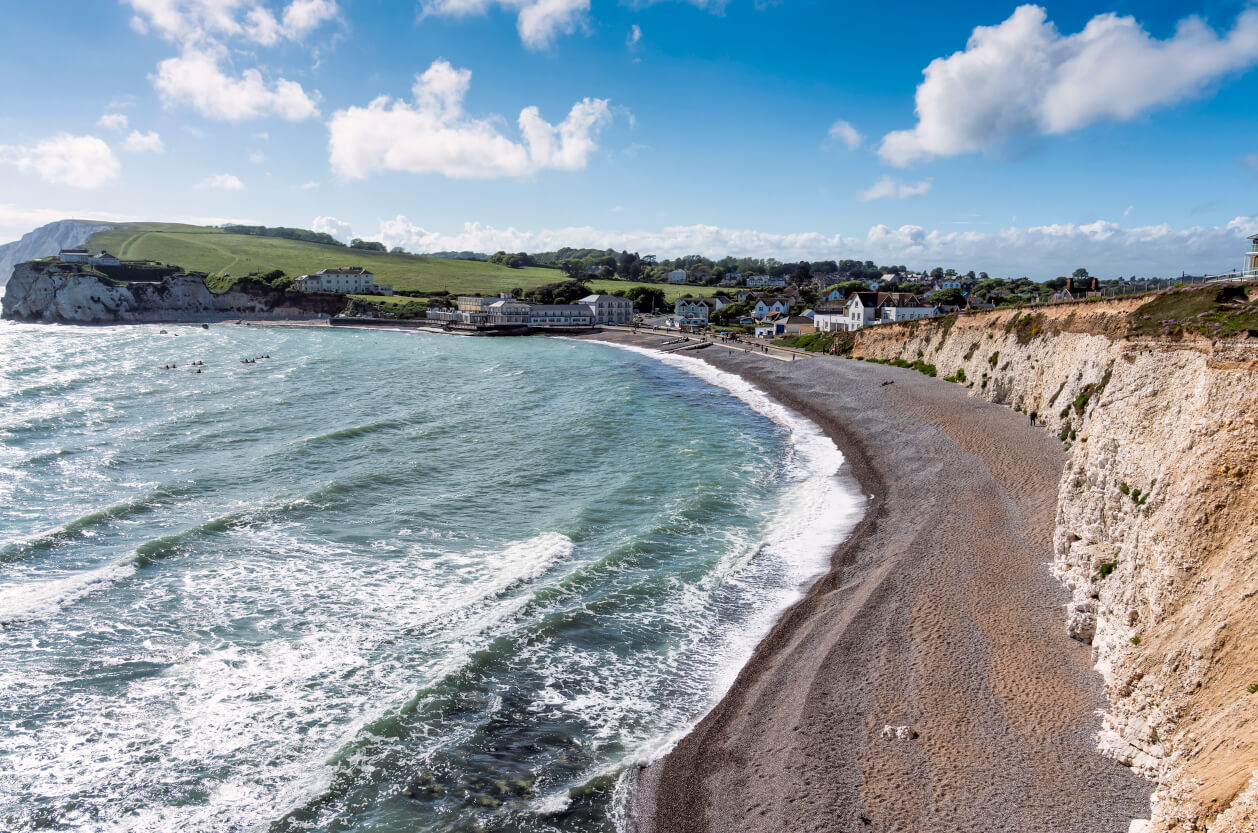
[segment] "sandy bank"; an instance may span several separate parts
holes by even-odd
[[[658,833],[828,831],[1053,831],[1126,832],[1131,819],[1147,817],[1150,785],[1096,751],[1094,741],[1104,703],[1101,678],[1092,671],[1088,648],[1067,638],[1062,625],[1068,594],[1050,575],[1055,499],[1065,457],[1058,441],[1013,411],[966,396],[964,389],[897,368],[820,357],[788,362],[713,347],[693,354],[744,377],[813,420],[833,437],[871,501],[866,518],[833,558],[832,568],[765,638],[725,699],[667,756],[647,770],[636,806],[639,829]],[[599,338],[650,346],[659,338],[605,333]],[[908,727],[903,738],[883,737],[885,726]]]

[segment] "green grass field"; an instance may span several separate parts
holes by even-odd
[[[323,268],[360,264],[374,273],[379,284],[390,284],[398,291],[432,293],[447,291],[457,294],[491,294],[563,281],[566,277],[559,270],[529,267],[518,269],[482,262],[365,251],[288,239],[226,233],[222,229],[169,223],[136,223],[92,236],[87,245],[94,249],[103,248],[125,260],[154,260],[213,275],[227,273],[234,277],[280,269],[290,277],[311,273]],[[637,284],[627,282],[594,280],[589,283],[595,292],[623,291]],[[680,295],[707,289],[672,285],[653,285],[663,289],[670,302]]]

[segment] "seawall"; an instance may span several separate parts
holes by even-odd
[[[1104,678],[1108,705],[1097,742],[1104,753],[1156,782],[1150,813],[1154,831],[1252,831],[1258,828],[1258,693],[1248,691],[1258,676],[1258,337],[1213,338],[1181,332],[1134,333],[1145,298],[1016,310],[1003,310],[866,329],[857,335],[854,357],[934,363],[940,377],[960,377],[971,395],[1033,413],[1069,453],[1057,495],[1053,571],[1073,593],[1062,622],[1073,638],[1091,645],[1094,665]]]

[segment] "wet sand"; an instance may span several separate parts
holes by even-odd
[[[1103,701],[1101,677],[1091,669],[1089,648],[1065,636],[1064,608],[1068,595],[1049,573],[1057,485],[1066,459],[1060,442],[1020,414],[967,395],[966,389],[907,370],[822,356],[788,361],[714,347],[691,354],[740,375],[819,424],[835,441],[870,500],[864,520],[833,556],[831,568],[760,644],[728,694],[673,751],[643,771],[632,814],[641,833],[818,833],[831,831],[1125,833],[1132,818],[1148,818],[1149,783],[1094,750]],[[648,347],[666,340],[662,337],[606,332],[596,338]],[[883,737],[885,726],[907,727],[904,738]]]

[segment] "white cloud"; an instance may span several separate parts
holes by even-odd
[[[47,182],[87,189],[97,188],[117,178],[121,172],[121,164],[107,143],[95,136],[77,136],[66,133],[60,133],[36,143],[32,146],[0,145],[0,163],[11,164],[24,173],[35,173]]]
[[[299,42],[322,23],[335,17],[339,11],[335,0],[292,0],[279,14],[256,0],[124,0],[135,12],[131,26],[142,34],[153,33],[167,40],[182,44],[199,43],[216,39],[239,37],[264,46],[272,46],[282,38]]]
[[[590,8],[590,0],[423,0],[421,16],[461,17],[484,14],[494,7],[500,7],[517,13],[517,30],[522,41],[531,49],[537,50],[547,48],[561,34],[570,34],[585,22]]]
[[[351,225],[333,217],[321,216],[315,218],[312,224],[312,231],[326,233],[339,240],[346,243],[350,242],[354,236]]]
[[[846,120],[839,120],[832,125],[828,132],[829,140],[842,143],[850,150],[855,150],[863,141],[864,136]]]
[[[1123,211],[1123,216],[1126,217],[1130,216],[1134,209],[1134,205],[1130,205]]]
[[[1254,171],[1255,174],[1258,175],[1258,153],[1249,153],[1242,157],[1242,163]]]
[[[263,153],[256,151],[249,153],[249,161],[255,165],[260,165],[266,161],[266,157]]]
[[[1250,8],[1240,13],[1232,30],[1221,38],[1196,16],[1181,20],[1173,37],[1161,41],[1153,39],[1134,18],[1108,13],[1094,16],[1078,34],[1062,36],[1040,6],[1023,5],[997,26],[975,28],[964,51],[931,61],[916,92],[917,126],[885,135],[878,152],[886,162],[897,166],[987,149],[1007,139],[1031,133],[1059,134],[1103,120],[1122,121],[1201,93],[1213,81],[1258,64],[1258,9]]]
[[[99,118],[97,122],[97,126],[106,129],[121,131],[126,129],[128,125],[128,118],[125,114],[117,113],[106,113]]]
[[[233,121],[276,115],[291,121],[295,121],[318,116],[318,110],[314,102],[298,83],[281,78],[269,85],[257,69],[246,69],[240,78],[227,77],[220,68],[217,52],[187,47],[181,56],[159,62],[157,75],[151,78],[166,107],[186,105],[211,118]]]
[[[890,177],[882,177],[875,184],[858,195],[861,201],[870,201],[880,199],[903,199],[924,195],[929,192],[932,183],[929,179],[913,183],[900,182]]]
[[[414,225],[404,216],[382,222],[374,239],[415,252],[455,250],[492,251],[547,251],[565,246],[624,249],[666,257],[686,255],[776,257],[781,260],[852,258],[924,268],[940,266],[1043,279],[1069,273],[1083,264],[1097,275],[1177,275],[1183,270],[1196,273],[1222,271],[1236,267],[1247,245],[1246,236],[1258,230],[1258,216],[1237,218],[1223,226],[1195,227],[1177,230],[1165,225],[1125,228],[1107,220],[1085,225],[1065,224],[1005,229],[993,232],[927,230],[918,226],[874,226],[861,238],[814,232],[776,233],[702,225],[669,227],[658,231],[608,231],[585,226],[529,231],[466,222],[458,232],[444,233]]]
[[[612,117],[607,100],[587,98],[575,104],[564,121],[554,126],[543,120],[537,107],[526,107],[517,120],[524,142],[516,142],[501,134],[495,118],[476,119],[463,113],[463,100],[470,85],[471,72],[438,59],[422,74],[417,76],[413,89],[414,104],[379,96],[366,107],[353,107],[335,112],[330,122],[330,166],[339,175],[359,179],[375,171],[403,171],[415,173],[437,173],[454,178],[485,178],[528,175],[543,169],[575,170],[584,168],[591,153],[596,149],[595,136]]]
[[[338,7],[335,0],[294,0],[283,11],[283,29],[288,38],[299,41],[324,22],[334,19],[338,13]]]
[[[635,24],[631,27],[627,40],[627,45],[631,50],[637,47],[641,42],[643,34],[639,25]]]
[[[315,189],[319,187],[319,182],[312,180],[310,180],[302,184],[301,188],[305,190],[310,190]]]
[[[244,185],[240,179],[231,174],[224,173],[211,176],[196,184],[194,187],[200,190],[224,190],[231,191],[244,189]]]
[[[158,133],[153,131],[142,133],[134,129],[120,146],[122,151],[137,153],[141,152],[164,153],[165,149],[164,144]]]

